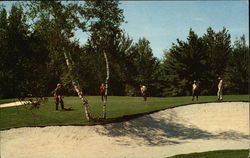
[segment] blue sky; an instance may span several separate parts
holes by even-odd
[[[162,58],[163,54],[163,50],[171,48],[172,43],[176,43],[176,39],[186,40],[190,27],[200,36],[206,33],[207,28],[210,27],[217,32],[223,29],[224,26],[230,32],[232,41],[245,34],[248,43],[249,41],[249,30],[248,10],[249,4],[247,0],[235,1],[218,1],[212,0],[214,1],[120,1],[120,6],[124,11],[124,16],[127,23],[122,24],[122,27],[136,43],[140,37],[144,37],[150,41],[150,45],[153,51],[155,57]],[[86,37],[82,32],[77,32],[76,37],[83,45],[86,41]],[[11,6],[12,2],[0,2],[6,5],[7,9]]]
[[[249,42],[248,15],[248,1],[153,1],[122,1],[120,6],[124,11],[124,15],[127,23],[122,26],[131,37],[132,37],[136,43],[140,37],[146,37],[150,41],[153,52],[156,57],[161,58],[163,55],[163,49],[169,49],[172,45],[172,43],[176,43],[176,39],[186,40],[190,27],[200,36],[206,33],[207,28],[210,27],[216,31],[220,31],[224,27],[230,31],[232,41],[244,34]]]

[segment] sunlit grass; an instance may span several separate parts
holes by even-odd
[[[64,125],[89,125],[102,123],[104,122],[89,122],[86,120],[82,105],[80,99],[77,97],[65,97],[64,100],[66,108],[71,107],[73,111],[55,111],[55,102],[54,98],[49,98],[47,102],[41,105],[39,109],[34,109],[30,110],[30,105],[23,106],[13,107],[0,108],[0,130],[16,127],[37,126]],[[111,119],[113,121],[119,118],[126,116],[128,117],[139,114],[144,114],[153,112],[164,109],[180,106],[196,103],[209,102],[213,102],[217,101],[215,96],[203,96],[199,98],[199,101],[191,101],[191,97],[165,97],[159,98],[155,97],[151,97],[145,102],[142,97],[112,96],[108,97],[107,112],[107,118],[110,118],[104,123],[108,123]],[[100,96],[88,96],[87,98],[89,102],[91,110],[95,118],[102,117],[102,104]],[[224,97],[224,101],[248,101],[248,95],[229,95]]]
[[[170,158],[247,158],[248,156],[248,150],[221,150],[219,151],[214,151],[198,153],[185,154],[173,156],[174,157],[167,157]]]

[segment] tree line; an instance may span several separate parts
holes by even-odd
[[[99,95],[98,87],[102,83],[108,82],[108,91],[109,95],[124,95],[135,96],[139,95],[139,84],[146,84],[150,96],[182,96],[191,94],[191,87],[193,80],[197,80],[200,85],[200,91],[201,95],[216,95],[217,77],[223,77],[225,84],[225,94],[248,94],[248,88],[249,46],[248,46],[244,35],[232,43],[229,31],[225,28],[217,32],[210,27],[206,31],[204,35],[199,37],[191,28],[185,41],[177,39],[172,45],[170,49],[164,51],[163,59],[154,58],[153,52],[150,46],[150,41],[142,36],[138,41],[134,41],[125,31],[121,29],[121,25],[125,20],[122,9],[119,9],[119,1],[86,1],[82,4],[78,3],[65,3],[53,1],[36,1],[14,4],[9,12],[2,5],[0,8],[0,34],[1,42],[0,46],[1,54],[0,63],[1,67],[0,76],[0,98],[11,98],[30,95],[35,96],[52,96],[51,92],[54,90],[57,83],[62,83],[68,95],[77,95],[76,90],[85,95]],[[82,45],[78,40],[73,40],[75,30],[80,30],[86,33],[88,36],[87,42]],[[107,60],[109,69],[109,77],[107,80]]]

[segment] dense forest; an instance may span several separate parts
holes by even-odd
[[[190,95],[193,79],[199,82],[201,95],[215,95],[217,91],[218,77],[220,76],[224,79],[225,87],[225,94],[248,94],[249,47],[244,36],[240,37],[233,43],[228,30],[224,28],[217,32],[209,26],[203,36],[199,36],[190,28],[187,39],[184,41],[178,39],[174,41],[171,48],[164,51],[164,55],[162,59],[154,57],[153,52],[150,46],[150,41],[142,36],[138,41],[134,41],[121,27],[122,23],[126,20],[123,15],[123,10],[119,8],[119,1],[86,1],[82,4],[76,3],[63,3],[59,1],[32,1],[34,2],[17,3],[13,5],[10,11],[6,10],[5,6],[0,6],[0,57],[0,98],[12,98],[29,95],[36,96],[52,96],[51,92],[53,91],[57,83],[63,83],[67,95],[77,95],[73,83],[77,82],[81,87],[82,92],[86,95],[99,95],[98,89],[100,84],[105,82],[107,75],[106,65],[108,60],[109,68],[109,76],[108,80],[109,86],[109,95],[124,95],[135,96],[139,95],[139,84],[145,84],[148,88],[149,96],[179,96]],[[88,38],[86,43],[80,44],[78,40],[73,39],[76,30],[80,30],[87,34]]]

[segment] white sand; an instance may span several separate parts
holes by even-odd
[[[9,103],[0,104],[0,108],[6,107],[19,106],[23,105],[28,104],[31,102],[29,101],[18,101]]]
[[[1,158],[163,158],[172,155],[215,150],[232,149],[245,149],[249,148],[249,142],[248,138],[249,132],[249,103],[233,103],[219,103],[197,104],[170,109],[159,112],[121,123],[114,123],[106,125],[88,126],[69,126],[55,127],[55,126],[40,128],[24,128],[12,129],[0,132],[1,136]]]

